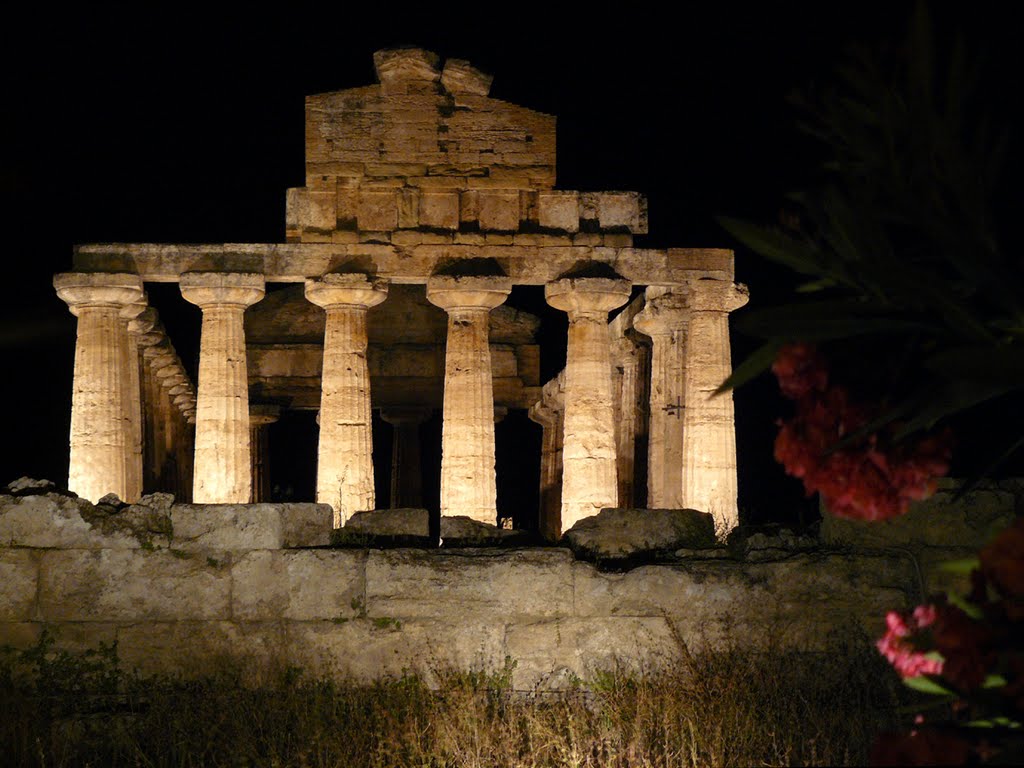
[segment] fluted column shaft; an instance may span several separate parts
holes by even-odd
[[[202,309],[202,323],[197,395],[193,485],[193,502],[198,504],[211,503],[248,503],[251,493],[248,394],[248,385],[243,318],[245,308],[264,296],[264,279],[262,275],[243,273],[186,273],[181,276],[180,287],[184,298]]]
[[[139,342],[139,332],[133,328],[132,321],[146,309],[146,301],[144,295],[141,300],[126,307],[120,313],[127,330],[123,337],[125,346],[124,350],[128,379],[124,392],[124,412],[126,417],[126,496],[123,500],[134,503],[143,493],[143,435],[142,392],[140,370],[141,362]]]
[[[58,294],[78,318],[75,357],[70,438],[69,489],[94,502],[111,491],[123,499],[128,497],[126,450],[127,427],[124,410],[130,379],[127,356],[126,325],[119,315],[123,308],[142,297],[142,282],[136,274],[65,273],[55,276],[54,285]]]
[[[748,297],[744,288],[725,281],[700,280],[691,284],[692,291],[685,361],[686,372],[683,435],[683,506],[711,513],[714,517],[717,536],[723,537],[738,524],[737,477],[734,407],[732,392],[715,395],[715,391],[731,373],[731,361],[728,314],[746,303]]]
[[[448,312],[443,411],[440,505],[442,516],[468,516],[475,520],[495,525],[497,521],[494,433],[493,384],[489,340],[489,312],[504,301],[512,287],[507,278],[478,276],[461,278],[434,276],[427,283],[427,299]]]
[[[563,278],[544,287],[547,303],[568,313],[569,322],[565,379],[565,406],[564,417],[562,505],[561,524],[563,532],[582,519],[597,514],[603,508],[616,506],[618,498],[617,469],[610,347],[611,341],[607,321],[608,312],[622,305],[630,298],[630,284],[627,280],[600,278]]]
[[[334,526],[341,527],[355,512],[375,509],[370,383],[367,361],[367,309],[385,300],[387,293],[387,284],[354,274],[330,274],[317,281],[306,281],[306,298],[324,308],[326,312],[317,474],[317,502],[331,505],[334,510]]]
[[[683,457],[686,367],[685,363],[687,306],[683,295],[669,294],[650,296],[644,309],[634,320],[634,327],[652,339],[648,450],[648,508],[683,508]]]
[[[635,452],[638,416],[639,416],[637,386],[638,364],[638,351],[634,342],[629,337],[617,340],[615,351],[614,378],[616,411],[615,415],[616,433],[618,489],[618,506],[625,508],[635,506]]]
[[[542,440],[540,477],[539,530],[543,538],[550,541],[557,540],[560,536],[562,468],[561,458],[562,422],[562,410],[541,401],[530,408],[528,415],[530,419],[542,427]]]

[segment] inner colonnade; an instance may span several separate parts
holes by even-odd
[[[509,408],[523,410],[542,427],[540,531],[551,539],[604,507],[633,506],[643,497],[650,508],[694,508],[713,513],[720,534],[737,524],[735,438],[732,397],[712,395],[731,370],[727,316],[746,301],[746,290],[734,283],[732,253],[715,249],[648,249],[633,247],[633,236],[646,232],[646,205],[637,193],[554,190],[554,118],[488,97],[490,78],[467,64],[411,48],[374,55],[380,84],[307,98],[306,186],[287,192],[287,243],[206,245],[113,244],[77,246],[72,270],[54,277],[55,289],[78,319],[71,425],[69,488],[93,501],[110,492],[129,502],[156,488],[172,487],[195,503],[244,503],[267,498],[266,427],[286,409],[318,410],[316,501],[332,505],[338,526],[360,510],[375,509],[372,415],[374,408],[394,429],[391,506],[407,506],[420,494],[417,427],[436,408],[442,413],[440,506],[442,515],[464,515],[493,525],[498,519],[495,468],[495,420]],[[505,305],[514,286],[533,286],[568,319],[565,369],[542,387],[537,374],[536,318]],[[202,312],[197,381],[194,385],[146,294],[146,283],[178,283],[182,297]],[[267,284],[294,285],[268,294]]]

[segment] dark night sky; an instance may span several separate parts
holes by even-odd
[[[332,12],[282,4],[276,14],[235,16],[146,10],[117,14],[90,9],[11,19],[1,34],[5,104],[0,185],[8,239],[0,320],[4,453],[0,461],[0,482],[26,474],[65,480],[75,321],[50,287],[52,273],[70,269],[72,244],[94,242],[271,242],[284,240],[284,190],[303,183],[303,96],[373,83],[372,51],[408,43],[471,62],[496,77],[490,95],[558,116],[559,187],[586,190],[637,190],[649,196],[651,234],[637,245],[736,247],[713,219],[723,213],[772,220],[784,194],[808,179],[816,153],[799,134],[784,97],[794,89],[829,80],[840,52],[851,42],[901,37],[913,6],[909,3],[719,3],[680,7],[672,18],[631,3],[579,4],[572,13],[559,4],[439,4],[334,5]],[[801,502],[801,490],[771,462],[772,422],[781,408],[767,379],[737,393],[741,503],[750,521],[789,517]],[[1006,102],[1008,114],[1020,114],[1021,33],[1024,14],[1017,3],[933,5],[940,39],[955,29],[988,55],[992,97]],[[787,274],[738,249],[737,279],[750,285],[754,305],[784,300],[791,282]],[[198,343],[198,309],[182,306],[173,338],[183,357]],[[751,341],[734,335],[734,361],[751,349]],[[157,299],[170,303],[175,296],[158,290]]]

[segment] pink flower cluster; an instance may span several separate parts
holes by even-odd
[[[948,431],[920,439],[912,444],[894,444],[883,435],[872,434],[841,448],[835,448],[842,439],[865,426],[871,417],[869,411],[852,400],[845,388],[829,384],[828,371],[823,359],[813,346],[806,344],[791,344],[782,349],[772,367],[783,394],[795,401],[796,413],[791,420],[781,423],[774,450],[776,460],[782,463],[788,473],[802,480],[809,496],[818,491],[832,513],[838,516],[864,520],[885,520],[905,513],[911,501],[925,498],[934,492],[936,479],[948,471],[952,440]]]
[[[913,638],[918,632],[935,623],[936,617],[936,607],[931,605],[921,605],[914,610],[909,620],[899,613],[890,611],[886,616],[887,632],[875,645],[899,673],[904,678],[922,675],[940,675],[943,670],[944,660],[921,651],[914,645]]]

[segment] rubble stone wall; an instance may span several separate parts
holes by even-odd
[[[155,494],[121,509],[50,492],[23,496],[0,495],[0,645],[30,646],[47,627],[64,647],[80,650],[116,640],[123,664],[145,673],[201,674],[230,658],[253,670],[286,663],[316,675],[347,676],[364,681],[413,669],[428,676],[441,667],[501,668],[509,658],[517,663],[512,682],[518,688],[546,687],[617,664],[633,668],[668,663],[679,656],[680,647],[736,646],[813,649],[859,631],[879,635],[886,610],[907,608],[920,599],[914,559],[905,551],[799,548],[778,539],[775,550],[748,539],[744,547],[678,551],[665,561],[613,572],[575,558],[567,548],[387,549],[327,548],[331,508],[315,504],[173,505],[170,496]]]

